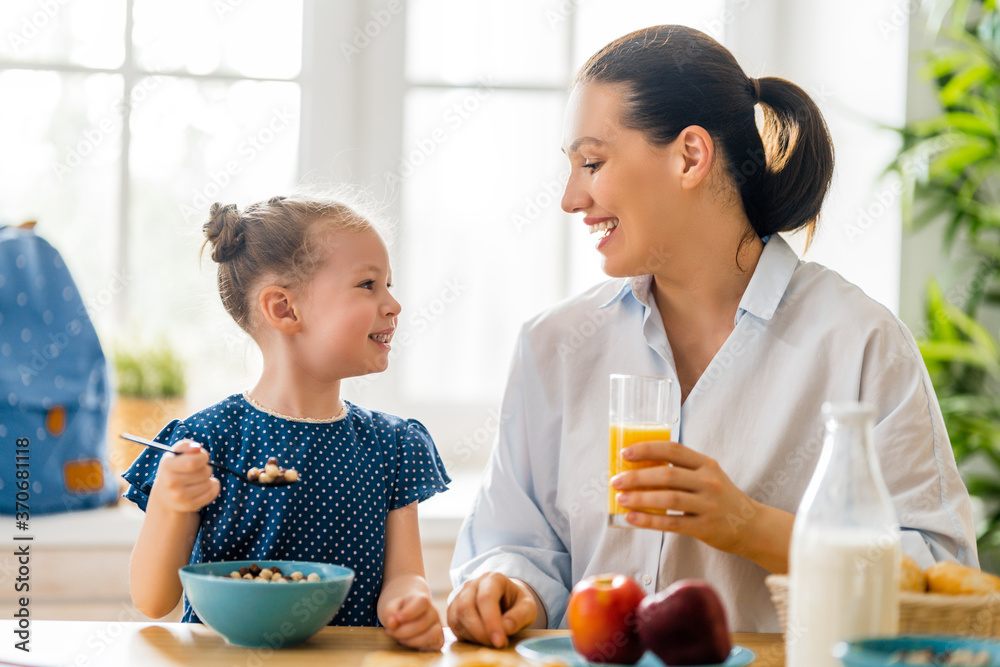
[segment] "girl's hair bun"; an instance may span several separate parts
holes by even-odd
[[[235,204],[224,205],[217,202],[211,206],[209,219],[202,227],[208,242],[212,245],[211,258],[218,263],[230,261],[244,246],[243,219]]]

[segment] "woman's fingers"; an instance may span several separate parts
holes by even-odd
[[[483,578],[477,592],[476,603],[480,618],[489,644],[501,649],[507,642],[507,636],[503,628],[501,603],[508,593],[506,588],[510,583],[508,578],[497,573],[491,573]]]
[[[682,491],[666,490],[631,491],[616,494],[616,501],[622,506],[630,509],[641,510],[672,510],[697,515],[703,514],[711,509],[708,502],[701,495]]]
[[[536,620],[538,612],[537,607],[533,598],[530,594],[524,591],[516,598],[511,606],[503,613],[502,620],[502,625],[504,633],[509,636],[530,625]]]
[[[459,638],[465,640],[485,645],[491,645],[484,627],[476,601],[477,591],[481,577],[466,582],[460,592],[452,601],[447,610],[448,624]]]
[[[703,464],[708,457],[689,448],[680,443],[671,441],[646,441],[633,444],[621,451],[624,459],[631,461],[661,461],[687,468],[696,468]]]
[[[664,464],[620,473],[611,479],[612,488],[620,490],[641,489],[677,489],[687,491],[697,491],[703,488],[700,471]]]
[[[507,636],[534,622],[537,612],[534,600],[524,584],[516,582],[501,574],[493,572],[485,574],[466,583],[448,607],[448,624],[459,638],[498,648],[506,646]]]

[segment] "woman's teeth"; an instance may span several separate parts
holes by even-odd
[[[369,337],[381,343],[388,344],[392,338],[392,334],[371,334]]]
[[[619,223],[619,219],[611,219],[590,226],[590,234],[602,233],[616,228]]]

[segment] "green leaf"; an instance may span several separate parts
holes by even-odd
[[[952,179],[980,161],[991,156],[996,151],[994,142],[975,137],[964,137],[953,146],[947,149],[938,157],[932,161],[929,170],[929,177],[934,180],[941,179]]]

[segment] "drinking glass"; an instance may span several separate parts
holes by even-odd
[[[608,526],[635,528],[624,519],[628,509],[621,506],[616,502],[617,491],[610,486],[610,478],[622,472],[666,464],[658,461],[625,461],[620,453],[624,448],[641,441],[671,441],[672,425],[677,419],[674,397],[674,384],[672,379],[663,377],[617,374],[611,374],[610,379],[608,520]],[[652,513],[665,514],[663,510],[648,509]]]

